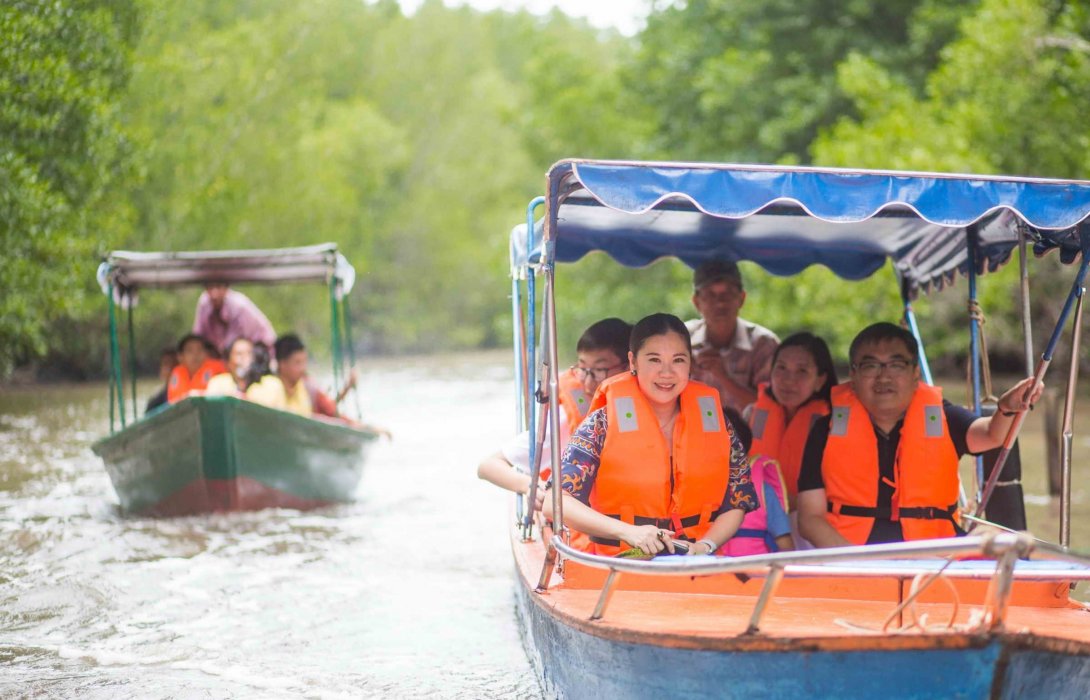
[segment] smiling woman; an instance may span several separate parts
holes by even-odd
[[[561,480],[568,523],[589,536],[586,551],[604,555],[618,554],[627,544],[648,554],[675,553],[675,539],[696,543],[686,549],[688,554],[713,553],[737,531],[745,512],[755,509],[757,501],[743,447],[730,424],[724,419],[716,390],[689,379],[692,361],[689,335],[680,319],[668,314],[652,314],[634,325],[628,357],[633,370],[603,382],[587,417],[572,436],[563,460]]]

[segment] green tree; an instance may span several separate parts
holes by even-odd
[[[85,313],[87,290],[92,287],[95,252],[128,228],[130,216],[123,198],[115,196],[130,179],[130,145],[119,115],[119,97],[129,76],[130,48],[137,35],[139,14],[134,4],[117,0],[41,1],[8,2],[0,6],[0,163],[0,353],[0,376],[5,376],[16,362],[25,361],[46,352],[51,322]]]
[[[1090,133],[1083,116],[1090,105],[1090,30],[1086,3],[1033,0],[984,0],[976,11],[962,20],[957,38],[943,49],[940,61],[920,90],[858,53],[841,64],[838,71],[840,87],[853,98],[861,118],[844,117],[817,139],[812,148],[815,162],[828,165],[1030,175],[1082,179],[1090,165],[1086,147]],[[1013,266],[981,281],[981,300],[988,317],[992,351],[1015,359],[1021,354],[1016,272]],[[1071,274],[1060,272],[1055,254],[1034,264],[1035,330],[1040,344],[1057,316],[1058,301],[1066,294]],[[964,288],[943,293],[920,303],[925,315],[965,324]],[[950,355],[965,344],[961,335],[943,334],[935,350]]]
[[[884,2],[828,2],[824,0],[776,0],[755,3],[744,0],[690,0],[653,13],[640,39],[639,58],[627,75],[626,89],[642,96],[654,110],[655,131],[659,136],[654,145],[661,158],[716,161],[806,162],[809,146],[820,130],[853,108],[837,80],[837,65],[855,51],[915,85],[934,63],[938,51],[953,35],[958,19],[976,3],[945,0],[891,0]]]

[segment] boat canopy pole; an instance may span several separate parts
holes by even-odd
[[[350,369],[356,369],[356,360],[349,302],[350,293],[345,293],[341,301],[341,305],[344,318],[344,333],[345,347],[347,354]],[[354,385],[352,389],[357,420],[362,420],[363,416],[362,412],[358,387]]]
[[[511,301],[512,325],[512,336],[516,393],[515,411],[516,433],[521,433],[525,428],[525,416],[527,409],[524,387],[525,380],[524,349],[524,323],[521,305],[520,282],[518,274],[512,274]]]
[[[1041,383],[1047,371],[1067,320],[1084,286],[1087,272],[1090,267],[1090,228],[1083,228],[1080,232],[1081,259],[1074,283],[1057,320],[1054,330],[1033,374],[1036,384]],[[985,509],[1026,416],[1027,411],[1022,410],[1016,415],[1009,429],[977,508],[976,517],[983,517]]]
[[[526,342],[528,375],[526,379],[528,384],[526,388],[528,395],[526,399],[528,414],[528,430],[530,442],[529,451],[529,463],[534,465],[536,458],[534,441],[536,436],[536,412],[530,408],[532,404],[531,397],[536,393],[534,383],[537,371],[536,358],[536,344],[537,340],[535,336],[536,316],[536,273],[529,261],[530,251],[534,250],[534,213],[537,207],[546,201],[544,197],[539,196],[531,200],[527,207],[526,213],[527,221],[527,251],[528,265],[527,288],[527,337]]]
[[[908,286],[902,282],[901,287],[901,294],[904,312],[904,319],[908,329],[916,340],[918,351],[918,359],[922,378],[926,384],[933,385],[933,379],[926,355],[924,343],[920,333],[917,321],[908,292]]]
[[[1060,530],[1059,535],[1060,544],[1065,547],[1070,546],[1071,494],[1071,478],[1072,454],[1074,430],[1073,426],[1079,366],[1079,352],[1081,340],[1082,320],[1082,308],[1086,288],[1079,288],[1075,310],[1069,372],[1063,419],[1061,450]]]
[[[334,396],[338,395],[341,387],[342,360],[341,339],[337,294],[338,282],[336,277],[331,277],[329,285],[331,318],[331,339],[334,388]]]
[[[555,268],[552,262],[552,254],[553,242],[547,238],[545,242],[545,248],[548,253],[548,262],[545,269],[546,299],[549,314],[546,318],[548,326],[547,338],[548,344],[547,350],[549,354],[548,395],[552,397],[559,396],[558,348],[556,335],[555,292]],[[560,464],[560,437],[558,429],[552,429],[549,434],[550,439],[553,485],[553,528],[557,535],[562,537],[564,530],[562,500],[562,490],[560,486],[561,469]],[[557,400],[549,400],[549,420],[552,426],[559,426],[559,405]]]
[[[967,247],[968,261],[968,303],[970,310],[970,370],[972,389],[972,408],[974,416],[981,417],[980,336],[980,323],[979,316],[971,311],[978,306],[977,281],[977,261],[975,251],[977,242],[976,227],[972,226],[968,231],[969,243]],[[984,468],[983,457],[978,455],[975,459],[974,483],[975,499],[979,503],[982,497],[982,486],[984,482]]]
[[[111,362],[111,397],[116,392],[118,404],[118,412],[122,429],[126,427],[126,416],[121,369],[120,352],[114,296],[114,287],[111,282],[108,292],[109,325]],[[113,412],[111,404],[111,432],[113,432]]]
[[[1027,237],[1024,225],[1019,224],[1018,230],[1019,236],[1020,299],[1023,331],[1025,368],[1027,377],[1033,374],[1033,345],[1031,315],[1031,301],[1027,263]]]
[[[125,295],[128,300],[128,326],[131,392],[133,419],[134,423],[138,420],[137,397],[137,361],[134,328],[134,300],[131,292]]]
[[[548,383],[542,389],[534,394],[538,407],[536,433],[530,436],[532,457],[530,464],[531,481],[527,497],[529,507],[523,516],[522,524],[524,540],[530,540],[532,533],[532,526],[537,494],[542,476],[542,458],[544,441],[550,421],[549,407],[553,402],[552,395],[548,390]],[[547,319],[551,311],[549,295],[545,297],[541,314]],[[543,376],[549,373],[549,356],[547,352],[542,356]],[[542,343],[548,347],[549,329],[545,324],[541,335]],[[544,477],[547,478],[552,473],[550,468]]]

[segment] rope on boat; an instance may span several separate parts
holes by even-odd
[[[981,370],[983,385],[983,392],[982,401],[998,404],[998,399],[993,392],[992,377],[990,366],[988,347],[984,330],[986,321],[985,315],[977,299],[970,299],[968,303],[968,311],[970,320],[976,320],[978,324]],[[966,397],[972,397],[973,393],[972,374],[972,365],[973,359],[971,355],[967,360],[966,379]]]
[[[961,606],[960,598],[955,585],[945,574],[945,570],[957,559],[949,557],[938,571],[931,573],[920,573],[913,577],[908,596],[893,609],[880,628],[863,625],[841,618],[834,619],[834,623],[852,631],[873,634],[896,634],[950,632],[972,632],[980,629],[982,625],[988,622],[989,614],[983,610],[972,610],[966,623],[958,624],[956,620]],[[952,595],[953,608],[948,620],[943,623],[928,623],[927,613],[919,613],[917,606],[917,598],[939,579],[945,584]],[[908,622],[891,628],[890,624],[907,610],[910,618]]]

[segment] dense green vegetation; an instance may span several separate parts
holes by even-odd
[[[560,14],[482,13],[431,0],[410,18],[391,0],[235,0],[136,0],[14,0],[0,7],[0,374],[30,362],[90,377],[104,368],[104,304],[92,281],[98,254],[114,248],[179,250],[294,245],[336,240],[361,274],[352,302],[362,342],[369,350],[425,352],[506,345],[509,334],[505,234],[518,222],[551,161],[567,156],[750,161],[1086,177],[1090,46],[1088,3],[1051,0],[856,0],[852,2],[693,0],[657,8],[637,38],[598,31]],[[840,349],[865,319],[899,312],[891,271],[850,288],[816,267],[791,280],[774,278],[748,266],[746,315],[785,333],[804,326],[828,335]],[[669,260],[633,273],[592,255],[559,273],[563,341],[570,344],[581,326],[604,315],[638,316],[662,308],[688,315],[689,271]],[[294,328],[321,345],[328,330],[322,289],[274,288],[251,291],[279,329]],[[146,364],[190,323],[196,291],[176,296],[145,294],[136,315]],[[956,291],[920,303],[933,353],[951,360],[963,346],[964,293]],[[982,285],[995,351],[1014,357],[1019,349],[1012,267]],[[1066,275],[1039,275],[1039,310],[1047,317],[1048,297]]]

